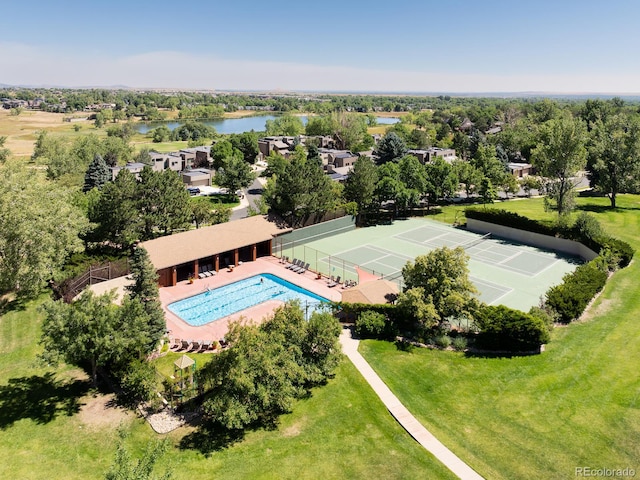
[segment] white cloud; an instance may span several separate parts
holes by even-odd
[[[122,85],[141,88],[173,88],[196,89],[345,91],[424,92],[523,92],[527,91],[581,93],[589,92],[628,93],[640,91],[640,75],[574,74],[546,75],[542,72],[529,75],[489,75],[448,73],[444,65],[434,72],[392,71],[331,66],[289,62],[246,61],[221,58],[214,55],[200,55],[171,51],[163,51],[120,57],[99,54],[91,56],[55,50],[45,47],[0,42],[0,83],[30,85],[89,86],[105,86]]]

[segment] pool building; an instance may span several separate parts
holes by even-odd
[[[149,256],[159,275],[159,286],[164,287],[172,286],[191,277],[197,277],[204,272],[215,272],[231,266],[237,266],[242,262],[254,261],[258,258],[271,255],[273,237],[292,231],[290,228],[283,228],[262,216],[258,215],[242,219],[162,237],[140,243],[148,251]]]

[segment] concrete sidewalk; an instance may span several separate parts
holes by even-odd
[[[483,478],[439,441],[422,425],[418,421],[397,398],[369,365],[358,351],[359,341],[353,338],[351,328],[343,328],[340,339],[343,351],[367,381],[388,409],[391,414],[415,440],[431,453],[456,475],[460,478],[466,480],[483,480]]]

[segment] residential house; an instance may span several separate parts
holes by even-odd
[[[189,187],[211,186],[212,175],[212,171],[208,169],[202,168],[198,168],[196,169],[188,170],[182,172],[182,179],[184,184]]]
[[[518,178],[523,178],[528,176],[534,174],[534,168],[532,164],[524,163],[509,163],[508,168],[511,174]]]
[[[453,162],[457,158],[456,153],[454,149],[447,149],[436,147],[431,147],[427,149],[418,149],[408,150],[408,154],[415,156],[420,162],[424,164],[429,163],[439,156],[449,163]]]
[[[145,166],[148,166],[143,163],[137,162],[134,163],[128,163],[124,166],[120,166],[110,167],[111,174],[112,176],[112,180],[116,180],[115,179],[120,171],[120,170],[125,169],[129,170],[137,179],[139,179],[139,175],[142,171]]]

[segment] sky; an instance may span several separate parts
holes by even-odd
[[[113,87],[262,91],[481,93],[514,92],[640,94],[640,32],[638,25],[640,2],[636,0],[529,0],[397,0],[381,2],[354,0],[325,0],[316,2],[224,0],[156,1],[140,0],[111,0],[102,2],[67,0],[14,0],[0,8],[3,21],[0,30],[0,84],[15,85],[81,87]]]

